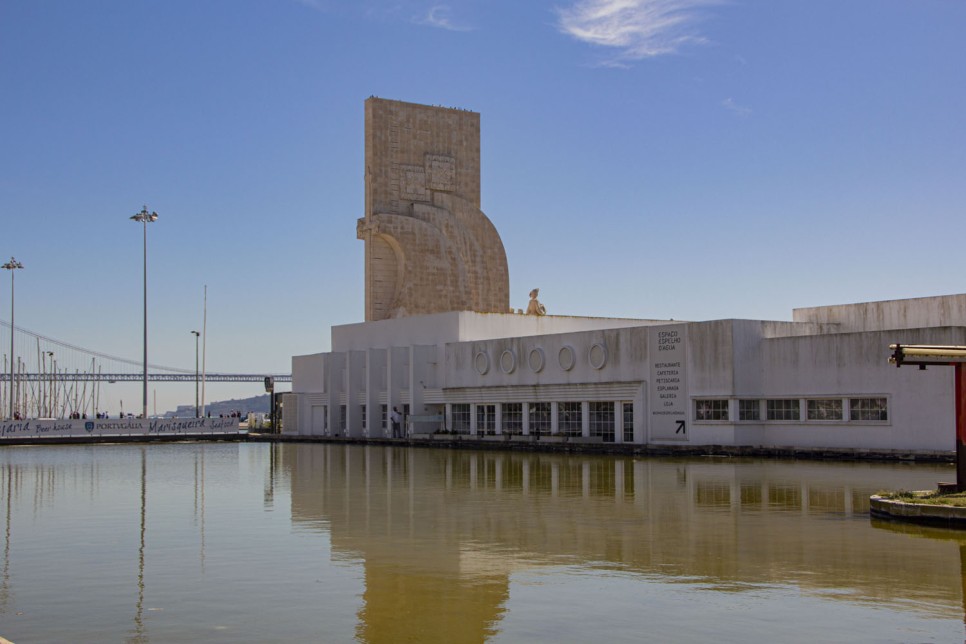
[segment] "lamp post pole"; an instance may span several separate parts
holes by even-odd
[[[9,395],[10,404],[9,408],[10,418],[12,420],[14,416],[14,335],[15,328],[14,325],[14,278],[15,270],[24,268],[22,264],[11,257],[10,261],[2,265],[3,269],[10,270],[11,280],[11,320],[10,329],[11,333]]]
[[[147,223],[156,221],[158,217],[156,212],[148,212],[145,205],[142,210],[129,218],[143,224],[143,401],[142,418],[148,418],[148,359],[147,336],[147,244]]]
[[[199,393],[199,341],[200,333],[194,330],[190,332],[195,336],[196,342],[196,371],[195,375],[196,403],[196,418],[200,418]]]

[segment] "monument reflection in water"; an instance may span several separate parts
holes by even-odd
[[[928,488],[947,475],[949,466],[688,459],[644,459],[335,445],[181,444],[177,445],[22,448],[0,450],[3,544],[0,566],[0,635],[15,641],[430,641],[812,641],[947,641],[964,636],[960,533],[875,523],[868,518],[868,496],[882,487]]]

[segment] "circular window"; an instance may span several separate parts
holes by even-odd
[[[477,371],[480,375],[485,375],[489,370],[490,364],[488,355],[484,351],[480,351],[475,355],[474,364]]]
[[[540,372],[544,368],[545,362],[545,358],[543,350],[539,348],[534,348],[529,352],[528,359],[528,365],[533,372]]]
[[[509,374],[515,370],[516,364],[516,358],[514,352],[508,349],[502,352],[500,359],[500,365],[501,369],[504,373]]]
[[[569,346],[563,346],[558,353],[558,360],[560,367],[566,371],[571,370],[575,364],[575,354],[573,348]]]
[[[597,370],[601,369],[606,364],[607,358],[607,351],[605,345],[598,343],[596,343],[591,346],[589,353],[589,360],[592,367]]]

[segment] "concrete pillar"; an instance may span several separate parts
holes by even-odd
[[[365,436],[363,427],[360,401],[364,400],[363,396],[366,379],[366,351],[349,351],[347,355],[346,402],[346,435],[353,437],[361,437]]]
[[[526,436],[530,435],[529,410],[529,403],[525,401],[522,405],[522,434]]]
[[[387,379],[388,353],[385,349],[369,349],[366,353],[367,364],[366,369],[366,377],[365,402],[367,409],[366,415],[368,428],[367,435],[371,437],[377,437],[382,438],[390,435],[382,425],[380,396],[385,392]]]
[[[590,436],[589,401],[581,401],[581,435],[584,439]]]
[[[433,345],[419,345],[411,347],[410,381],[410,408],[409,413],[413,415],[428,415],[429,411],[425,404],[424,392],[427,388],[431,389],[437,387],[437,347]]]
[[[623,406],[621,401],[613,401],[614,413],[614,443],[623,443]]]
[[[387,377],[386,386],[387,417],[391,414],[394,407],[402,411],[401,395],[407,387],[407,383],[413,382],[408,373],[411,362],[410,355],[411,351],[410,347],[393,347],[388,352],[386,370]],[[391,422],[387,419],[388,427],[387,433],[391,436]],[[400,427],[400,432],[405,432],[405,427]]]
[[[558,402],[551,402],[551,425],[550,434],[559,434],[558,421],[559,416],[558,413]]]
[[[326,373],[329,396],[329,402],[327,410],[328,417],[327,422],[330,435],[345,435],[340,425],[340,407],[342,397],[345,393],[345,387],[346,379],[345,372],[347,368],[347,355],[342,352],[337,353],[330,353],[327,357],[327,364]]]

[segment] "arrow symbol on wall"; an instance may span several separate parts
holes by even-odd
[[[684,420],[676,420],[677,426],[677,430],[676,428],[675,434],[686,434],[686,424]]]

